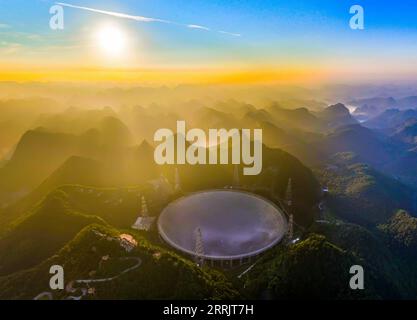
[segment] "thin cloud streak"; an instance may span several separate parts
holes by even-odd
[[[226,31],[218,31],[219,33],[233,36],[237,37],[241,37],[241,34],[228,32]]]
[[[162,23],[171,24],[171,22],[166,20],[139,16],[132,15],[121,13],[109,11],[80,6],[70,4],[66,3],[57,2],[56,4],[61,6],[73,8],[92,12],[97,13],[108,15],[120,18],[129,19],[141,22],[157,22]]]
[[[140,22],[152,23],[152,22],[168,24],[176,25],[186,27],[191,29],[195,29],[207,31],[213,31],[209,28],[205,26],[194,24],[185,24],[174,22],[167,20],[149,17],[140,16],[104,10],[81,6],[79,6],[67,3],[60,2],[56,2],[56,4],[66,7],[97,13],[111,16],[124,19],[128,19]],[[241,34],[223,31],[214,31],[215,32],[232,36],[237,37],[241,37]]]
[[[210,28],[208,28],[203,26],[192,24],[186,26],[189,28],[194,29],[199,29],[203,30],[210,31]]]

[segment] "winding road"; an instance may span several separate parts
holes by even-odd
[[[112,281],[118,278],[124,274],[125,274],[138,268],[141,266],[142,262],[141,258],[137,257],[123,257],[118,259],[123,260],[135,260],[136,264],[133,266],[126,269],[122,271],[118,274],[112,277],[97,279],[83,279],[73,281],[76,283],[83,284],[99,283]],[[68,296],[67,299],[70,300],[81,300],[88,293],[88,289],[86,288],[81,288],[82,295],[78,296]],[[50,300],[53,300],[53,294],[50,292],[43,292],[39,294],[32,300],[39,300],[42,298],[46,297]]]
[[[45,297],[48,299],[46,300],[53,300],[53,296],[51,292],[43,292],[39,294],[32,300],[40,300]]]
[[[124,270],[117,275],[112,277],[107,278],[95,279],[88,279],[76,280],[73,282],[78,283],[82,283],[86,284],[91,283],[96,283],[112,281],[116,279],[122,275],[131,271],[141,266],[142,260],[138,257],[122,257],[124,258],[120,258],[120,260],[136,260],[137,262],[135,265]]]

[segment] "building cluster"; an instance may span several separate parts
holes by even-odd
[[[124,248],[126,252],[131,252],[137,245],[138,244],[136,240],[131,235],[127,234],[121,234],[119,237],[119,242],[122,248]]]

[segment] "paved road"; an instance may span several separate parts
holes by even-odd
[[[39,294],[32,300],[41,300],[41,298],[47,297],[49,301],[50,300],[53,300],[53,296],[51,292],[43,292]]]
[[[112,277],[99,279],[88,279],[76,280],[73,282],[78,283],[85,283],[83,284],[90,283],[95,283],[106,282],[114,280],[122,275],[140,267],[142,261],[140,258],[136,257],[126,257],[122,258],[119,259],[123,260],[135,260],[138,262],[133,266],[124,270],[117,275]]]
[[[247,273],[252,269],[253,269],[253,267],[257,264],[255,263],[253,264],[239,275],[236,277],[240,279],[241,277]]]
[[[98,283],[112,281],[125,274],[135,269],[139,268],[142,263],[142,260],[138,257],[123,257],[119,259],[122,260],[135,260],[137,263],[133,266],[126,269],[122,271],[117,275],[112,277],[99,279],[86,279],[76,280],[73,282],[83,284]],[[34,300],[39,300],[44,297],[46,297],[50,300],[53,300],[53,296],[51,292],[42,292],[35,297]],[[86,288],[81,288],[82,294],[81,296],[68,296],[67,299],[72,300],[81,300],[87,293],[88,292]]]

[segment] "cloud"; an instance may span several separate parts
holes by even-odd
[[[198,25],[192,24],[187,25],[188,28],[195,29],[199,29],[203,30],[210,31],[210,29],[206,27]]]
[[[207,31],[211,31],[232,36],[241,36],[240,34],[223,31],[215,31],[205,26],[200,25],[196,24],[185,24],[174,22],[167,20],[157,18],[140,16],[110,11],[75,5],[67,3],[60,2],[56,2],[56,4],[66,7],[87,11],[95,13],[103,14],[119,18],[126,19],[134,20],[134,21],[150,23],[152,22],[176,25],[186,27],[191,29],[195,29]]]
[[[129,19],[141,22],[153,22],[166,23],[170,23],[172,22],[166,20],[141,16],[138,16],[121,13],[109,11],[80,6],[70,4],[66,3],[58,2],[55,4],[59,5],[72,8],[79,9],[92,12],[97,13],[108,15],[120,18]]]
[[[0,45],[0,54],[3,55],[14,55],[22,50],[24,47],[22,44],[18,43],[10,43],[2,41]]]
[[[237,33],[233,33],[224,31],[218,31],[219,33],[233,36],[237,37],[241,37],[241,34]]]

